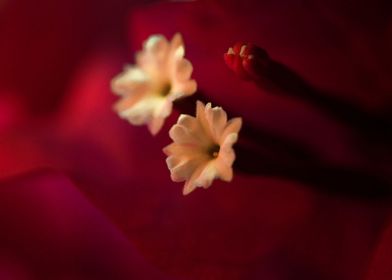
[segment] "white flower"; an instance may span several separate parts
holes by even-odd
[[[224,110],[219,107],[211,108],[210,102],[206,106],[198,100],[197,104],[196,117],[181,114],[177,122],[170,130],[169,134],[174,143],[167,146],[162,150],[168,157],[166,161],[171,173],[171,177],[173,181],[178,182],[186,181],[184,186],[183,193],[185,195],[190,193],[197,187],[202,187],[207,188],[211,185],[213,180],[217,178],[228,182],[232,180],[233,174],[232,165],[235,159],[235,154],[232,146],[237,141],[238,135],[242,122],[241,118],[234,118],[227,122],[227,116]]]
[[[136,54],[136,65],[127,66],[124,71],[113,79],[111,85],[113,92],[122,97],[116,104],[114,108],[118,112],[119,116],[127,120],[134,125],[148,125],[150,132],[154,135],[160,130],[163,125],[165,118],[169,116],[172,110],[172,104],[174,100],[193,94],[197,88],[196,81],[191,79],[191,75],[193,70],[192,64],[184,57],[184,46],[181,34],[175,34],[170,42],[163,35],[155,35],[151,36],[145,41],[143,50]]]

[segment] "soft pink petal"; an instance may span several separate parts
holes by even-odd
[[[201,165],[196,169],[189,180],[187,181],[186,182],[183,189],[183,195],[186,195],[190,193],[194,190],[196,189],[197,185],[196,183],[195,185],[195,181],[200,175],[203,171],[205,167],[205,165]]]
[[[197,119],[193,117],[188,115],[182,114],[179,118],[177,124],[187,128],[189,134],[191,134],[194,138],[198,140],[199,143],[203,143],[201,145],[206,147],[211,144],[210,143],[209,139],[204,137],[204,132]]]
[[[196,171],[198,167],[206,163],[207,161],[205,158],[204,160],[200,157],[195,157],[183,160],[177,165],[171,169],[170,168],[171,174],[171,179],[175,182],[180,182],[185,181],[190,179],[192,175]]]
[[[145,72],[143,72],[140,68],[132,67],[127,68],[123,72],[112,79],[111,83],[111,87],[113,92],[119,95],[133,94],[144,91],[148,88],[148,83],[149,79]]]
[[[171,41],[171,45],[170,46],[171,50],[171,55],[172,55],[177,58],[180,58],[184,56],[185,54],[184,42],[183,41],[182,36],[180,33],[176,33],[173,37]]]
[[[203,153],[203,149],[202,151],[199,146],[194,144],[182,144],[172,143],[162,149],[166,155],[172,155],[184,157],[189,158]]]
[[[237,141],[238,135],[234,133],[228,135],[220,147],[220,150],[218,158],[227,165],[230,166],[232,165],[235,159],[235,155],[234,151],[232,147],[235,142]]]
[[[146,52],[155,57],[159,59],[161,59],[166,56],[169,46],[169,44],[167,40],[164,36],[160,35],[152,35],[145,41],[144,46]]]
[[[177,124],[182,125],[188,128],[189,130],[194,131],[195,131],[200,128],[196,118],[192,116],[184,114],[181,114],[178,119]]]
[[[218,177],[218,171],[215,165],[215,161],[211,161],[206,165],[205,165],[202,171],[196,179],[194,180],[194,184],[197,186],[204,187],[202,188],[207,188],[210,186],[211,186],[213,180]]]
[[[142,97],[143,99],[143,94],[140,94],[136,95],[131,95],[125,96],[115,103],[114,108],[115,111],[117,112],[121,112],[125,110],[129,109],[133,106],[138,102],[139,102]]]
[[[164,123],[165,118],[161,117],[155,117],[150,120],[147,125],[149,130],[152,135],[156,135],[160,130],[162,127]]]
[[[193,67],[190,61],[186,59],[178,59],[174,61],[173,62],[173,66],[171,76],[172,74],[172,79],[179,82],[184,81],[190,79],[191,75],[193,71]]]
[[[175,142],[179,144],[193,144],[197,145],[199,144],[198,139],[194,137],[188,129],[188,128],[182,125],[176,124],[169,130],[169,135],[171,139]]]
[[[210,108],[206,109],[206,117],[209,123],[210,130],[213,136],[214,141],[219,144],[220,137],[227,122],[227,116],[225,112],[222,108],[218,107],[213,107],[215,108]]]
[[[227,123],[219,142],[220,142],[224,141],[229,134],[233,133],[237,133],[240,131],[242,124],[242,119],[240,118],[234,118],[230,120]]]
[[[219,178],[224,181],[229,182],[232,180],[233,176],[233,168],[230,166],[233,164],[227,161],[223,161],[222,158],[217,158],[214,163],[216,168],[217,169]]]
[[[166,159],[166,163],[169,169],[171,169],[175,167],[181,163],[181,158],[174,156],[168,156]]]
[[[209,103],[206,105],[204,105],[201,101],[197,101],[196,108],[196,118],[197,118],[199,122],[201,127],[203,128],[204,134],[207,139],[210,139],[211,143],[213,141],[213,137],[211,134],[210,126],[206,117],[206,110],[209,108],[211,108],[211,103]]]
[[[154,105],[152,101],[150,100],[141,99],[140,101],[133,105],[133,106],[126,109],[118,112],[120,117],[126,119],[131,123],[135,125],[141,125],[145,124],[151,120],[153,111],[154,109]]]
[[[188,81],[178,82],[173,82],[172,87],[172,91],[171,95],[173,95],[175,96],[174,100],[179,98],[191,95],[196,92],[197,88],[197,84],[195,80],[186,80]]]

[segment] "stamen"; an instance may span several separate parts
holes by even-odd
[[[164,97],[168,95],[169,95],[169,94],[171,91],[171,84],[169,83],[165,85],[161,91],[161,95]]]
[[[218,157],[220,149],[220,146],[216,144],[214,145],[213,146],[209,148],[208,153],[212,158],[214,158]]]

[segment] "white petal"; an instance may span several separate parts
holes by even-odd
[[[144,72],[139,68],[133,67],[129,67],[121,73],[112,79],[111,84],[111,88],[114,93],[121,95],[129,94],[147,90],[148,84],[149,79],[145,72]]]
[[[227,122],[227,115],[223,109],[219,107],[213,107],[215,108],[210,108],[206,109],[206,117],[209,123],[210,130],[214,140],[217,143],[219,143],[220,137],[221,133],[222,134]]]
[[[183,195],[186,195],[193,191],[197,186],[197,185],[195,182],[195,181],[200,175],[203,171],[205,167],[208,164],[202,164],[204,165],[200,165],[193,173],[189,180],[187,180],[184,186],[183,191]]]
[[[199,157],[203,156],[203,155],[202,151],[198,145],[190,144],[182,144],[172,143],[162,149],[164,150],[163,151],[166,155],[171,156],[176,156],[182,158],[191,159],[189,158]],[[205,155],[205,158],[207,158],[207,155]]]
[[[226,151],[222,151],[222,148],[221,151],[219,153],[218,160],[223,162],[225,165],[230,166],[232,165],[235,159],[235,153],[233,149],[227,149]]]
[[[185,181],[191,178],[192,174],[196,171],[197,168],[205,163],[201,160],[197,158],[192,158],[194,159],[189,159],[181,161],[181,163],[174,167],[175,168],[170,169],[171,173],[171,179],[175,182],[180,182]]]
[[[181,59],[173,62],[172,77],[173,80],[176,81],[184,81],[190,79],[191,75],[193,71],[193,67],[190,61],[186,59]]]
[[[181,158],[174,156],[168,156],[166,160],[167,165],[169,169],[171,169],[175,167],[176,166],[181,163]]]
[[[196,189],[197,186],[192,184],[192,181],[186,181],[188,182],[184,185],[183,190],[183,195],[187,195]]]
[[[125,96],[115,103],[114,108],[114,110],[120,114],[120,115],[123,113],[120,113],[129,109],[134,106],[137,102],[139,102],[142,97],[143,99],[143,94],[139,94],[135,95],[131,95]]]
[[[190,132],[187,127],[186,127],[182,125],[176,124],[169,130],[169,135],[171,139],[175,142],[179,144],[198,144],[198,139],[195,138]]]
[[[174,54],[175,59],[176,58],[180,58],[184,57],[185,53],[185,49],[184,46],[179,46],[176,50]]]
[[[224,140],[222,144],[221,143],[221,148],[225,149],[226,148],[231,148],[234,143],[236,143],[236,142],[238,138],[238,134],[236,133],[230,133]]]
[[[188,81],[178,82],[174,82],[172,85],[172,90],[171,97],[173,101],[186,96],[189,96],[196,92],[197,88],[197,84],[195,80],[186,80]]]
[[[171,113],[172,112],[173,104],[168,98],[159,97],[157,98],[162,100],[161,106],[156,106],[154,112],[154,117],[159,117],[164,118],[168,117]]]
[[[203,113],[204,115],[204,110],[205,106],[204,103],[198,100],[196,103],[196,118],[200,117]]]
[[[160,107],[164,104],[165,100],[159,97],[148,97],[142,99],[133,106],[126,110],[119,112],[120,116],[129,120],[132,124],[136,125],[147,124],[153,117],[154,112],[156,108]]]
[[[220,141],[218,142],[222,143],[225,140],[228,135],[234,133],[238,134],[239,130],[240,131],[242,124],[242,119],[240,118],[234,118],[229,121],[228,121],[224,130],[220,138]]]
[[[137,53],[136,60],[141,69],[147,73],[152,80],[152,82],[156,82],[157,80],[162,79],[162,76],[167,76],[166,71],[167,63],[166,63],[169,53],[169,43],[164,36],[160,35],[151,35],[148,39],[144,44],[144,48],[142,52]]]
[[[161,97],[157,99],[162,99],[162,103],[159,104],[161,105],[156,105],[153,111],[152,119],[148,122],[148,127],[152,135],[156,135],[160,130],[164,124],[164,120],[171,114],[173,105],[171,101],[170,101],[166,98],[161,98]]]
[[[215,165],[214,161],[210,161],[204,168],[203,170],[197,178],[195,179],[193,184],[200,187],[207,188],[211,185],[213,180],[217,177],[218,173],[218,171]]]
[[[173,37],[170,43],[171,52],[170,50],[170,52],[174,60],[178,59],[183,58],[185,54],[185,50],[184,43],[182,37],[183,36],[179,33],[176,33]]]
[[[211,145],[210,139],[205,137],[205,135],[203,129],[200,125],[196,118],[192,117],[188,115],[182,114],[179,118],[177,122],[177,125],[183,126],[187,129],[187,133],[194,139],[191,143],[198,143],[198,145],[203,147],[207,147]]]
[[[233,149],[232,148],[233,144],[237,141],[238,136],[236,133],[232,133],[230,134],[229,134],[221,145],[220,148],[219,154],[218,156],[219,160],[222,160],[226,165],[231,166],[233,163],[235,159],[235,154]]]
[[[178,119],[177,124],[183,126],[187,128],[187,130],[195,136],[198,137],[203,137],[202,132],[203,134],[202,128],[201,130],[200,124],[197,120],[197,119],[191,116],[185,114],[181,114]]]
[[[193,117],[189,115],[185,114],[181,114],[178,119],[177,124],[182,125],[186,127],[188,127],[188,129],[195,129],[198,125],[196,118]]]
[[[158,34],[154,35],[151,35],[144,43],[144,48],[148,51],[154,53],[159,52],[166,48],[168,46],[168,42],[166,38],[162,35]]]
[[[206,116],[206,111],[211,108],[211,103],[208,103],[205,107],[204,105],[201,101],[197,101],[197,104],[196,117],[200,124],[204,132],[204,135],[205,139],[208,139],[210,143],[214,143],[213,139],[213,135],[212,135],[210,126]]]
[[[165,118],[161,117],[153,117],[148,123],[148,128],[150,132],[152,135],[156,135],[160,130],[162,127],[164,123]]]
[[[224,162],[220,161],[222,160],[217,159],[216,161],[215,159],[215,165],[218,172],[218,177],[222,180],[228,182],[229,182],[232,180],[233,176],[233,170],[230,163],[230,165],[228,165]]]

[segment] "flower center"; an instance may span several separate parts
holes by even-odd
[[[169,96],[169,94],[171,90],[171,85],[172,84],[168,83],[162,88],[161,92],[161,96],[166,97],[168,94]]]
[[[220,146],[216,144],[212,146],[208,149],[208,154],[213,158],[217,158],[219,154],[220,148]]]

